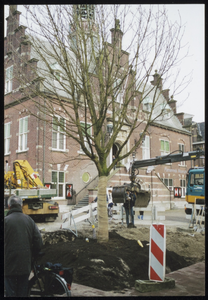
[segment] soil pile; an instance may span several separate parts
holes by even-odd
[[[134,286],[136,280],[140,279],[143,280],[148,280],[149,252],[149,228],[144,227],[128,229],[117,225],[116,228],[112,225],[109,234],[109,242],[106,244],[99,244],[96,239],[93,239],[92,229],[88,227],[84,231],[78,232],[78,237],[68,231],[58,231],[43,234],[44,246],[43,250],[46,254],[38,260],[41,264],[46,262],[61,263],[65,267],[73,267],[74,271],[73,282],[107,291],[114,290],[120,290]],[[205,243],[204,236],[199,233],[192,234],[181,232],[177,230],[167,230],[166,237],[166,274],[195,263],[205,259]],[[143,247],[138,244],[137,240],[142,241]],[[90,241],[85,241],[87,237]]]

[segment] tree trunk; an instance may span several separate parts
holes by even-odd
[[[104,243],[109,241],[108,222],[107,208],[106,193],[107,183],[108,177],[106,176],[101,176],[100,178],[99,176],[98,189],[98,200],[97,204],[98,216],[98,228],[97,241],[100,243]]]

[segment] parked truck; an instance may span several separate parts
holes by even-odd
[[[205,171],[204,167],[196,167],[198,168],[193,168],[189,169],[187,176],[187,180],[186,199],[185,212],[188,216],[192,214],[193,204],[200,205],[205,205]],[[196,213],[198,214],[198,209],[196,209]]]
[[[147,207],[149,203],[150,199],[150,192],[141,189],[140,185],[136,181],[136,170],[143,167],[147,167],[151,166],[177,162],[189,160],[195,160],[206,154],[203,150],[198,150],[196,151],[185,152],[179,151],[179,153],[174,153],[170,154],[163,156],[157,156],[157,157],[144,160],[140,160],[132,162],[130,181],[131,179],[131,184],[125,184],[121,186],[117,186],[113,187],[112,194],[114,204],[115,203],[125,203],[125,194],[127,190],[136,192],[136,196],[135,207]],[[187,190],[186,201],[189,203],[193,203],[193,199],[195,199],[197,194],[197,199],[200,199],[201,202],[205,201],[204,192],[204,169],[196,168],[190,170],[187,179]],[[186,213],[191,213],[191,210],[186,210]]]
[[[51,198],[56,196],[56,189],[51,189],[44,187],[39,177],[38,172],[35,172],[27,160],[15,160],[13,163],[13,171],[8,171],[8,163],[6,160],[6,171],[4,175],[4,193],[5,209],[9,208],[7,204],[8,198],[12,195],[16,195],[20,197],[23,201],[23,207],[22,209],[24,213],[30,216],[35,220],[39,220],[47,222],[50,221],[54,221],[58,215],[59,211],[59,207],[58,203],[52,200]]]

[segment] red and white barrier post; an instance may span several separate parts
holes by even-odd
[[[166,254],[166,229],[164,225],[162,224],[152,224],[150,228],[150,238],[149,259],[149,280],[156,281],[164,281],[165,277],[165,268],[166,264],[165,260]]]

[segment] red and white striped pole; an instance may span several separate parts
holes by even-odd
[[[164,281],[165,277],[165,266],[166,246],[166,229],[164,225],[162,224],[152,224],[150,228],[150,238],[149,259],[149,280],[156,281]]]

